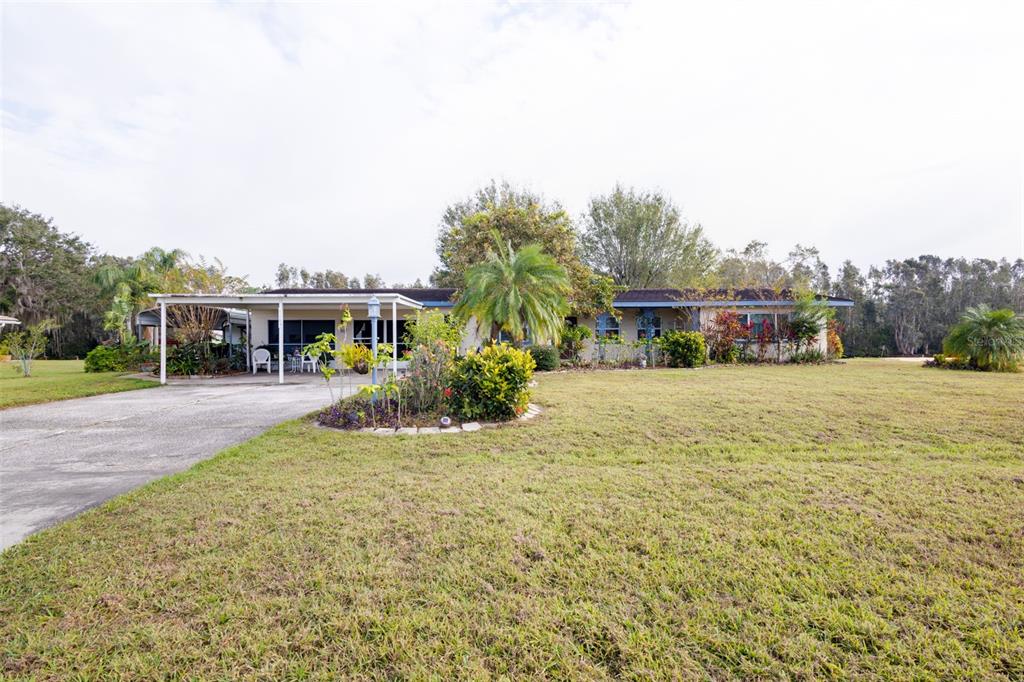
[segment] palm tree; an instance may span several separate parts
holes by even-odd
[[[1024,354],[1024,318],[1018,317],[1011,309],[992,310],[985,304],[966,310],[958,324],[953,327],[943,343],[944,350],[947,354],[969,359],[970,363],[980,369],[989,369],[997,371],[1015,371],[1019,360]]]
[[[531,244],[514,251],[510,242],[503,242],[497,231],[492,231],[496,251],[489,251],[486,260],[469,268],[466,274],[466,286],[453,312],[467,320],[469,316],[475,316],[478,326],[493,331],[495,327],[509,333],[517,345],[523,343],[527,329],[536,343],[553,343],[559,336],[566,315],[569,309],[567,298],[570,287],[566,270],[552,257],[544,253],[540,245]]]
[[[149,304],[148,294],[160,291],[188,256],[181,249],[165,250],[158,247],[153,247],[137,258],[124,265],[114,262],[108,262],[100,266],[95,273],[94,278],[100,289],[102,296],[111,300],[111,307],[106,314],[105,327],[110,330],[118,330],[123,340],[131,336],[135,316]]]

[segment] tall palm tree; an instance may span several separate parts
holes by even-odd
[[[997,371],[1014,371],[1024,354],[1024,318],[1016,316],[1010,309],[992,310],[985,304],[966,310],[958,324],[953,327],[944,341],[944,351],[948,354],[968,359],[974,365],[981,369],[991,369]]]
[[[552,257],[544,253],[539,244],[531,244],[514,251],[510,243],[503,241],[497,231],[492,231],[496,249],[489,252],[485,260],[469,269],[466,274],[466,286],[453,312],[467,319],[474,315],[480,328],[492,330],[496,327],[509,333],[517,344],[523,343],[527,329],[533,340],[539,343],[553,343],[559,336],[566,315],[569,309],[567,295],[570,289],[569,279],[565,269]]]

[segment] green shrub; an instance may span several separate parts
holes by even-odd
[[[122,355],[116,347],[100,345],[90,351],[86,356],[84,362],[84,368],[85,372],[101,372],[122,371]]]
[[[121,372],[138,371],[143,363],[155,361],[157,357],[150,349],[149,344],[137,342],[112,346],[100,345],[91,350],[85,357],[84,368],[86,372]]]
[[[584,343],[594,335],[588,326],[573,324],[567,324],[563,329],[561,333],[561,357],[575,366],[582,364],[582,351],[584,347]]]
[[[1017,371],[1019,364],[1024,357],[1024,318],[1018,316],[1010,309],[993,310],[984,304],[973,308],[968,308],[943,342],[943,353],[966,359],[973,368],[998,371]]]
[[[432,348],[437,341],[441,341],[453,354],[459,350],[465,325],[458,316],[434,310],[418,310],[412,319],[407,318],[405,328],[404,339],[409,348],[414,348],[423,345]]]
[[[947,369],[960,369],[958,370],[975,369],[968,359],[962,358],[955,356],[941,353],[935,354],[931,360],[925,362],[925,366],[932,367],[937,367]]]
[[[201,344],[187,343],[169,347],[167,355],[167,373],[173,376],[192,376],[202,374],[205,364]]]
[[[482,351],[472,352],[456,362],[452,372],[449,404],[456,415],[465,420],[483,419],[489,421],[504,421],[514,418],[523,412],[527,406],[529,395],[528,385],[531,379],[535,365],[533,357],[528,353],[504,344],[485,347]]]
[[[669,330],[660,337],[659,345],[669,365],[673,367],[686,367],[690,368],[701,365],[705,362],[706,354],[706,345],[704,335],[696,331]]]
[[[797,364],[817,364],[824,363],[827,359],[826,355],[820,350],[816,348],[793,352],[789,358],[789,362]]]
[[[558,349],[553,346],[530,346],[529,351],[535,362],[535,369],[538,371],[552,371],[558,369],[559,365],[559,354]]]
[[[408,412],[414,414],[427,413],[439,410],[444,402],[445,391],[449,386],[454,354],[451,348],[443,338],[436,338],[431,342],[418,345],[413,351],[409,359],[408,371],[402,383],[401,396]]]

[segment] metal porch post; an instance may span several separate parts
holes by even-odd
[[[279,338],[278,343],[279,379],[279,384],[284,384],[284,343],[283,339],[284,335],[284,304],[282,300],[278,305],[278,334]]]
[[[392,304],[392,320],[393,370],[392,376],[397,378],[398,347],[397,328],[397,303],[393,299]]]
[[[167,382],[166,375],[166,324],[167,320],[166,311],[166,301],[160,301],[160,384],[164,386]]]
[[[246,346],[245,350],[246,356],[246,371],[248,372],[250,368],[251,356],[251,333],[250,329],[251,309],[246,309],[247,314],[246,321],[246,330],[245,334],[246,342]]]

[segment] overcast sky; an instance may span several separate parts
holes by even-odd
[[[40,212],[112,254],[135,255],[154,245],[217,257],[256,284],[271,282],[277,263],[382,275],[389,282],[426,278],[435,264],[434,239],[443,208],[494,177],[538,189],[578,217],[590,197],[620,182],[665,191],[724,249],[763,239],[781,259],[795,242],[817,245],[832,266],[849,257],[861,265],[928,252],[944,256],[1024,257],[1024,2],[887,2],[645,3],[622,5],[318,4],[2,4],[2,200]]]

